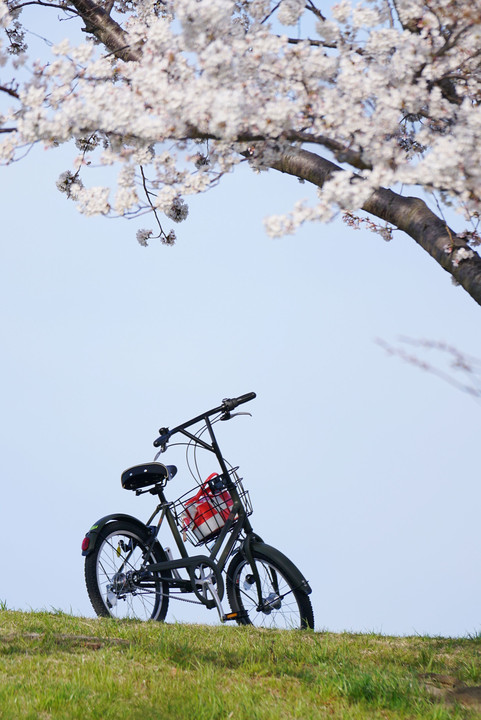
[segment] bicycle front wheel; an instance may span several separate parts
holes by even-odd
[[[237,553],[233,558],[228,568],[226,586],[227,594],[232,611],[243,613],[237,622],[240,624],[251,624],[258,627],[288,629],[299,629],[314,628],[314,618],[312,606],[309,597],[301,590],[289,571],[278,558],[274,559],[257,550],[253,550],[252,555],[260,581],[261,597],[259,599],[257,586],[251,565],[242,552]]]
[[[167,582],[161,580],[160,573],[148,572],[148,563],[162,562],[166,559],[160,546],[156,545],[150,550],[150,535],[134,524],[122,521],[116,521],[106,525],[99,534],[94,551],[85,558],[85,578],[90,601],[98,616],[162,621],[166,617],[169,599]],[[136,574],[142,569],[142,574]]]

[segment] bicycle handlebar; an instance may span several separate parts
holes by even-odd
[[[160,428],[159,431],[160,435],[153,443],[154,447],[159,447],[163,446],[167,443],[171,436],[180,431],[184,430],[188,427],[214,414],[220,413],[224,413],[227,415],[239,405],[250,401],[256,397],[256,393],[250,392],[235,398],[225,398],[220,406],[206,412],[182,424],[171,430],[168,428]]]

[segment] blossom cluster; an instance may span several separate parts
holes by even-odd
[[[399,0],[394,5],[386,0],[338,1],[326,18],[311,0],[164,0],[161,4],[144,0],[116,5],[130,47],[137,48],[137,58],[125,62],[114,40],[105,48],[90,40],[76,46],[66,39],[26,73],[0,118],[0,161],[12,162],[18,150],[35,141],[53,146],[73,140],[82,154],[75,158],[71,172],[59,179],[59,187],[77,202],[82,213],[131,215],[148,209],[180,223],[188,214],[185,197],[206,191],[246,157],[255,170],[270,168],[288,145],[318,147],[335,158],[342,169],[321,186],[316,204],[297,203],[291,213],[267,221],[268,231],[274,235],[291,232],[305,221],[330,219],[337,210],[356,211],[378,186],[413,185],[438,193],[444,202],[462,209],[468,216],[481,212],[481,3],[466,4],[458,0]],[[119,166],[116,188],[85,185],[87,173],[97,164]],[[7,0],[0,0],[0,24],[18,33],[18,20]],[[0,62],[7,77],[12,60],[7,41],[0,49]],[[145,244],[149,236],[143,230],[138,242]],[[87,158],[96,155],[96,164]]]

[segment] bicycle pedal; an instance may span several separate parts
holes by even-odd
[[[244,610],[243,611],[235,612],[231,612],[224,615],[224,622],[233,621],[244,619],[248,617],[248,613]]]

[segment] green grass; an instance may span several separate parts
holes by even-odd
[[[397,719],[449,720],[459,718],[481,718],[481,705],[469,707],[432,698],[419,678],[422,673],[446,674],[470,685],[481,685],[481,637],[454,639],[414,637],[402,638],[366,635],[262,630],[230,626],[215,627],[180,624],[164,624],[79,618],[55,612],[25,613],[0,609],[0,718],[6,720],[64,718],[80,720],[126,718],[130,720],[262,720],[332,718],[360,720]]]

